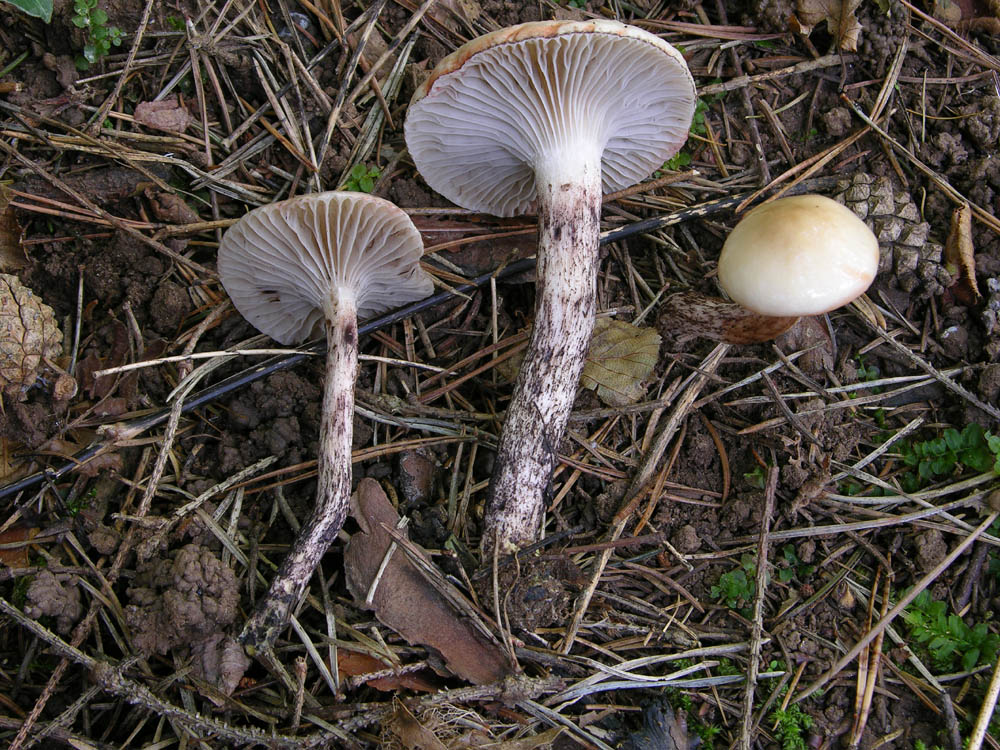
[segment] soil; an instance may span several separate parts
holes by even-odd
[[[974,423],[995,434],[1000,387],[1000,83],[1000,40],[959,20],[953,29],[928,23],[899,2],[862,4],[858,51],[842,50],[824,23],[807,36],[790,32],[793,5],[783,1],[622,5],[634,21],[682,48],[699,88],[754,75],[758,84],[702,96],[704,115],[684,150],[697,174],[606,203],[605,230],[732,194],[746,194],[832,150],[809,183],[865,218],[880,240],[880,271],[864,309],[844,309],[800,323],[776,342],[730,348],[659,464],[655,493],[642,495],[618,537],[610,537],[626,488],[674,404],[653,403],[700,366],[714,344],[687,335],[667,336],[639,407],[610,410],[592,391],[581,391],[549,495],[547,524],[539,547],[494,571],[477,557],[484,498],[517,358],[504,356],[532,319],[534,274],[517,275],[442,303],[362,338],[352,477],[377,479],[409,523],[408,532],[518,658],[525,680],[468,693],[432,650],[408,644],[351,597],[344,584],[342,543],[334,543],[297,616],[302,632],[286,631],[273,659],[249,660],[234,639],[313,504],[324,362],[318,357],[236,386],[168,424],[131,432],[128,425],[170,405],[176,385],[196,370],[195,391],[257,365],[261,355],[164,362],[96,377],[98,371],[184,353],[272,347],[230,307],[214,270],[220,232],[252,206],[312,190],[311,158],[296,145],[307,132],[321,147],[331,102],[349,94],[348,55],[338,48],[291,88],[277,114],[261,86],[283,87],[292,55],[307,60],[327,45],[334,20],[310,5],[255,7],[212,28],[217,11],[186,2],[154,3],[132,72],[120,80],[145,4],[100,0],[109,24],[125,31],[124,44],[85,71],[73,63],[86,41],[69,0],[58,0],[49,25],[0,4],[0,273],[12,273],[50,308],[63,333],[63,352],[3,399],[0,415],[0,487],[47,469],[43,481],[1,498],[3,524],[35,528],[29,570],[0,567],[0,596],[88,657],[124,669],[129,688],[73,704],[96,679],[83,658],[56,671],[65,653],[7,612],[0,634],[0,736],[16,746],[46,730],[58,745],[143,746],[182,726],[211,746],[252,746],[258,730],[326,742],[295,705],[351,737],[352,746],[427,746],[401,730],[396,697],[416,725],[452,742],[532,736],[549,729],[537,704],[573,726],[553,746],[617,745],[642,734],[642,707],[672,704],[705,746],[728,747],[739,739],[744,687],[727,681],[681,689],[631,684],[550,706],[546,697],[591,676],[627,682],[624,671],[660,678],[680,667],[658,658],[700,647],[747,643],[752,633],[754,574],[767,564],[760,671],[755,697],[756,747],[803,747],[774,731],[781,700],[824,678],[823,690],[802,701],[802,740],[815,750],[847,744],[857,717],[857,659],[828,680],[824,675],[898,598],[931,572],[928,590],[966,623],[997,635],[1000,580],[995,538],[974,543],[945,568],[940,565],[980,521],[980,499],[997,481],[955,486],[980,474],[969,453],[921,476],[914,447]],[[404,148],[405,106],[421,77],[472,33],[537,19],[593,17],[617,5],[484,2],[438,2],[421,21],[398,92],[388,88],[386,65],[377,92],[346,101],[317,176],[327,190],[340,186],[355,162],[380,169],[373,192],[408,210],[436,256],[428,261],[445,287],[534,253],[534,217],[501,220],[456,209],[422,182]],[[928,652],[901,617],[888,637],[859,748],[952,747],[973,725],[996,657],[985,645],[976,670]],[[676,291],[719,292],[713,273],[722,242],[738,218],[729,210],[603,247],[598,309],[649,326],[662,298]],[[327,678],[331,639],[386,666],[380,679],[435,669],[437,693],[423,699],[404,685],[380,693],[356,674]],[[974,289],[964,288],[948,241],[958,195],[971,204]],[[413,17],[414,3],[389,2],[360,66],[366,71]],[[116,719],[140,688],[183,711],[176,725]],[[168,94],[188,113],[181,133],[139,125],[135,107]],[[746,675],[746,651],[692,656],[693,677]],[[970,496],[951,511],[884,525],[871,522]],[[106,448],[91,465],[62,472],[72,454],[97,442]],[[888,76],[894,77],[875,133],[854,112],[871,113]],[[913,659],[943,679],[948,702],[923,683]],[[767,562],[756,558],[762,527],[772,532]],[[836,61],[795,73],[788,67],[827,55]],[[723,587],[743,575],[742,595],[728,603]],[[392,121],[369,132],[364,122],[384,110]],[[592,576],[606,549],[606,565],[588,601]],[[910,494],[897,504],[880,503],[895,487]],[[333,3],[350,24],[360,9]],[[259,106],[264,114],[227,141]],[[900,347],[873,334],[874,319]],[[196,57],[201,80],[183,71]],[[236,728],[201,723],[200,713]],[[571,622],[580,628],[564,651]]]

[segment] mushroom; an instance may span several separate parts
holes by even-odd
[[[733,344],[757,343],[771,339],[791,328],[802,316],[818,315],[848,304],[866,291],[876,276],[879,259],[879,243],[870,228],[848,208],[827,197],[809,194],[782,198],[759,206],[747,213],[726,238],[718,263],[718,281],[733,302],[692,292],[673,295],[665,303],[659,316],[664,326],[679,336],[701,336]]]
[[[298,343],[325,330],[328,348],[318,456],[318,488],[316,504],[272,582],[267,595],[245,626],[240,638],[250,651],[270,647],[298,602],[316,566],[342,526],[348,510],[351,486],[351,454],[354,408],[354,388],[358,359],[357,320],[423,298],[432,293],[432,282],[419,265],[423,247],[419,233],[405,213],[385,200],[356,192],[325,192],[282,201],[251,211],[226,232],[220,245],[217,264],[221,280],[238,311],[255,327],[284,345]]]
[[[540,531],[546,490],[577,389],[595,319],[601,192],[626,188],[653,173],[686,142],[696,100],[693,78],[678,50],[644,30],[604,19],[581,22],[554,21],[527,23],[500,30],[471,41],[441,61],[412,98],[405,125],[406,143],[421,175],[431,187],[461,207],[505,217],[537,210],[539,225],[536,306],[531,340],[507,411],[488,494],[482,550],[506,552],[533,541]]]

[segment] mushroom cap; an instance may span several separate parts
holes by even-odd
[[[734,301],[755,312],[775,316],[803,316],[823,313],[846,304],[864,293],[875,277],[879,261],[879,244],[873,233],[851,210],[831,199],[820,195],[801,195],[780,199],[760,206],[747,213],[726,239],[718,263],[719,283]]]
[[[476,38],[442,60],[412,98],[405,125],[406,143],[418,169],[428,185],[458,205],[500,216],[528,213],[536,196],[534,168],[545,154],[571,155],[580,150],[580,138],[587,138],[603,151],[602,186],[605,193],[633,185],[651,174],[682,147],[687,138],[696,103],[695,85],[684,59],[674,47],[642,29],[608,20],[531,22],[507,28]]]
[[[420,234],[406,214],[390,202],[363,193],[331,191],[297,197],[255,209],[229,228],[223,237],[218,254],[218,270],[223,284],[238,311],[257,329],[283,344],[294,344],[320,333],[329,301],[347,293],[355,298],[359,319],[427,297],[433,290],[432,280],[418,265],[424,248]]]

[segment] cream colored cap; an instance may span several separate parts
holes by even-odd
[[[779,199],[751,210],[736,226],[725,241],[718,265],[719,283],[734,301],[757,313],[775,316],[800,316],[820,314],[847,304],[865,292],[876,275],[879,259],[878,241],[869,228],[851,210],[831,199],[818,195],[803,195]]]

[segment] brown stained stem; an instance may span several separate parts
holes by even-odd
[[[482,548],[485,561],[496,552],[506,554],[534,541],[540,531],[548,487],[577,390],[595,320],[601,195],[600,155],[574,155],[564,160],[577,162],[573,167],[563,165],[562,153],[537,170],[536,183],[539,196],[539,242],[535,320],[525,358],[514,389],[499,442],[494,472],[488,491]]]
[[[239,639],[251,654],[269,649],[288,622],[319,562],[342,527],[347,515],[351,490],[351,447],[353,434],[354,388],[358,364],[358,334],[355,302],[352,295],[344,293],[327,309],[327,340],[328,350],[323,399],[318,462],[318,487],[316,504],[273,580],[267,594],[245,625]]]

